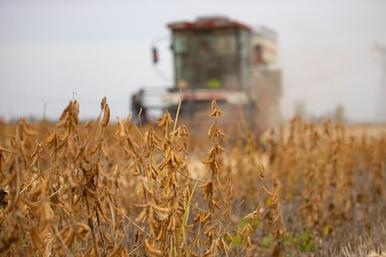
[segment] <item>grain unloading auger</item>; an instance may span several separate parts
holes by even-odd
[[[275,32],[265,27],[253,29],[249,26],[240,22],[223,17],[201,17],[194,21],[186,21],[170,23],[168,27],[171,31],[171,48],[174,59],[174,85],[161,95],[161,107],[172,113],[176,113],[181,89],[183,101],[180,112],[180,117],[192,127],[199,126],[209,123],[208,110],[212,99],[216,99],[224,114],[221,120],[224,126],[236,124],[241,124],[259,135],[267,128],[278,125],[281,119],[279,104],[281,93],[281,71],[277,66],[277,37]],[[148,92],[143,89],[133,96],[133,112],[138,112],[139,107],[145,110],[155,107],[146,103],[143,99]],[[155,46],[152,50],[154,64],[158,63],[158,53]]]

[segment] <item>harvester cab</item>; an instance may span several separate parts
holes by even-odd
[[[221,120],[225,126],[237,123],[259,133],[268,127],[276,125],[280,120],[279,101],[281,92],[281,71],[276,66],[277,53],[276,48],[276,33],[265,27],[254,29],[243,23],[224,17],[200,17],[193,22],[187,21],[169,23],[168,27],[171,31],[171,47],[174,63],[174,85],[161,97],[164,108],[172,113],[176,113],[181,94],[183,102],[180,112],[180,117],[192,126],[210,122],[207,114],[210,101],[215,98],[224,112],[224,116]],[[153,63],[159,62],[157,50],[153,48]]]

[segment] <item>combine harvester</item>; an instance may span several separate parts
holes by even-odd
[[[281,93],[281,71],[277,66],[277,36],[275,32],[265,27],[253,29],[249,26],[240,22],[224,17],[202,17],[193,22],[187,21],[175,22],[168,24],[172,36],[171,47],[174,59],[174,85],[165,92],[159,95],[163,110],[168,110],[171,114],[176,113],[181,96],[181,91],[183,101],[180,112],[180,118],[192,128],[204,126],[211,122],[208,116],[209,107],[212,99],[216,99],[224,114],[221,119],[222,126],[239,124],[260,136],[268,127],[277,126],[281,120],[279,104]],[[146,95],[155,95],[151,90],[141,89],[132,97],[133,114],[137,114],[141,107],[145,112],[153,107],[145,102]],[[157,48],[153,47],[153,63],[158,64],[158,53]]]

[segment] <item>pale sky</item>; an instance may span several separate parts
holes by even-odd
[[[98,116],[100,98],[106,95],[114,116],[127,117],[129,95],[141,86],[158,86],[171,85],[173,76],[171,57],[168,47],[169,32],[166,28],[166,23],[177,20],[191,20],[203,15],[225,15],[253,26],[263,24],[277,31],[279,38],[279,57],[284,76],[281,108],[285,117],[291,117],[295,101],[304,101],[309,112],[318,115],[331,111],[340,103],[344,105],[349,118],[356,121],[375,121],[377,102],[381,95],[381,57],[372,50],[375,41],[386,44],[386,0],[294,0],[264,0],[212,1],[208,0],[180,1],[136,1],[36,0],[0,0],[0,116],[7,118],[33,115],[39,117],[43,116],[43,107],[46,102],[48,118],[57,118],[75,92],[80,103],[82,119]],[[151,67],[150,46],[154,40],[159,41],[161,63],[158,68],[171,80],[162,79]]]

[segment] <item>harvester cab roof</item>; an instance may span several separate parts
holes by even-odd
[[[169,23],[168,26],[171,30],[200,30],[217,29],[232,28],[236,28],[245,29],[250,31],[253,29],[252,28],[245,24],[234,20],[229,19],[228,17],[222,16],[201,16],[196,19],[196,21],[184,21]]]

